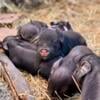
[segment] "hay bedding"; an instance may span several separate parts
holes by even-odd
[[[12,97],[11,92],[9,88],[7,83],[4,82],[6,81],[2,80],[4,79],[0,77],[0,100],[13,100],[13,95]]]
[[[36,100],[61,100],[57,97],[51,97],[48,92],[47,88],[48,84],[48,82],[42,78],[42,77],[38,75],[36,76],[32,76],[31,74],[29,75],[28,73],[24,72],[23,74],[26,79],[30,85],[31,88],[33,93],[33,96],[35,96]],[[80,100],[79,97],[80,99],[80,94],[76,94],[72,97],[66,98],[63,100]]]

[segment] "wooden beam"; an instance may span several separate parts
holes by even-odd
[[[32,96],[32,93],[28,83],[27,82],[20,71],[18,70],[10,60],[4,53],[0,53],[0,72],[1,74],[8,83],[9,86],[11,90],[14,97],[14,100],[35,100],[34,96]]]

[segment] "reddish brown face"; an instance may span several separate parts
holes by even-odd
[[[40,51],[40,55],[43,57],[47,57],[49,55],[49,51],[46,49],[41,49]]]

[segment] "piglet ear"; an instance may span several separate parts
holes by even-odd
[[[7,51],[8,50],[7,41],[3,42],[2,45],[3,49]]]
[[[59,66],[61,62],[63,59],[63,57],[60,58],[55,62],[53,66]]]
[[[64,40],[64,33],[62,31],[58,30],[55,31],[57,32],[59,41],[63,44]]]
[[[79,79],[86,75],[87,74],[92,70],[92,68],[91,64],[87,61],[82,61],[79,67],[80,67],[79,71],[77,72],[77,76]]]
[[[18,36],[21,32],[22,26],[18,26],[17,29],[17,34]]]
[[[63,57],[59,58],[53,65],[51,70],[51,74],[58,68],[59,68],[60,65],[63,60]]]
[[[52,21],[50,23],[51,27],[53,25],[55,25],[55,23],[56,22]]]
[[[66,26],[68,30],[73,30],[71,25],[68,21],[65,26]]]

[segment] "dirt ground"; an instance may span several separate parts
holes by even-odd
[[[87,40],[88,46],[90,48],[98,55],[100,55],[100,1],[98,0],[83,0],[85,1],[79,0],[55,0],[58,2],[54,2],[49,5],[44,5],[41,7],[37,9],[33,9],[30,13],[23,12],[19,10],[18,13],[25,15],[26,17],[20,20],[15,23],[13,28],[15,28],[14,30],[20,25],[26,23],[31,20],[38,20],[46,22],[48,25],[50,21],[57,20],[68,20],[71,24],[74,30],[78,32]],[[28,81],[33,92],[33,95],[36,96],[36,100],[52,100],[48,93],[47,88],[47,81],[38,76],[34,77],[27,73],[23,73],[23,74]],[[6,36],[11,35],[13,35],[13,31],[11,32],[6,34],[2,34],[2,32],[0,32],[0,40]],[[76,94],[74,97],[65,100],[79,100],[80,96]],[[56,98],[55,98],[55,100],[60,100]],[[16,33],[15,31],[14,35]]]

